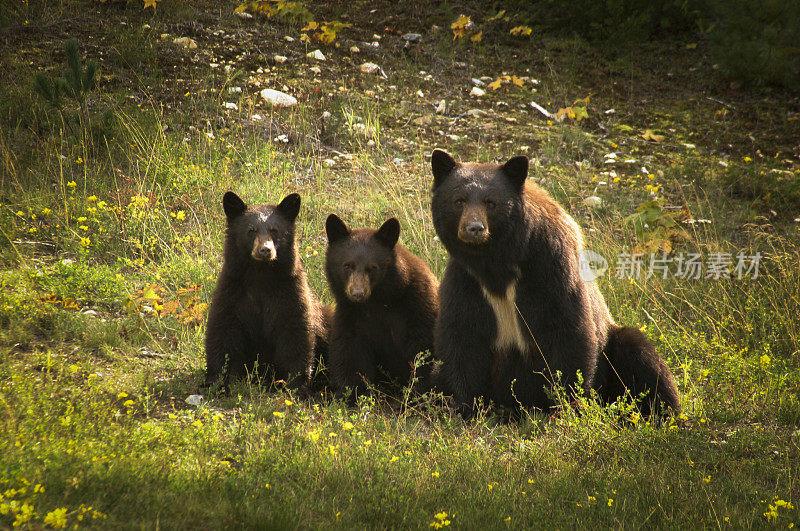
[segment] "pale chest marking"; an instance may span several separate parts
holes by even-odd
[[[521,327],[516,306],[516,281],[509,284],[503,296],[494,295],[482,287],[483,292],[495,315],[497,332],[493,346],[499,351],[505,351],[514,347],[524,354],[528,351],[529,345]]]

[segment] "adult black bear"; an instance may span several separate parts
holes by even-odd
[[[207,368],[206,385],[214,384],[221,376],[226,387],[231,378],[243,376],[246,371],[263,370],[272,378],[285,380],[292,388],[307,384],[313,372],[316,355],[321,356],[327,348],[327,337],[326,310],[310,290],[305,272],[299,260],[295,236],[295,223],[301,203],[300,196],[295,193],[288,195],[277,205],[263,205],[250,208],[234,193],[229,191],[223,196],[223,207],[228,221],[224,250],[224,261],[210,307],[205,341]]]
[[[438,310],[438,282],[425,263],[398,243],[400,225],[395,218],[388,219],[378,230],[362,228],[350,230],[338,216],[331,214],[325,222],[329,244],[326,257],[326,273],[332,292],[337,300],[330,340],[329,369],[331,381],[341,391],[348,387],[356,391],[368,384],[379,383],[380,368],[389,377],[403,384],[409,381],[416,354],[433,348],[433,328]],[[419,379],[418,390],[427,388],[430,364],[425,364],[416,375]]]
[[[645,416],[666,408],[679,409],[678,393],[672,373],[640,330],[615,325],[596,283],[582,280],[578,271],[583,243],[582,232],[571,216],[541,188],[527,180],[528,160],[520,155],[501,165],[492,164],[458,163],[445,151],[435,150],[432,155],[433,186],[432,213],[436,232],[450,255],[440,290],[440,310],[435,329],[435,355],[441,362],[441,381],[458,403],[471,408],[476,398],[483,397],[503,405],[545,409],[554,405],[547,391],[555,382],[574,390],[578,384],[577,372],[582,373],[584,390],[595,389],[603,400],[612,402],[628,389],[634,397],[647,393],[639,408]]]

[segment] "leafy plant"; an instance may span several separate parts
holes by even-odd
[[[50,108],[58,111],[64,123],[72,130],[70,117],[65,114],[65,107],[64,96],[68,97],[75,101],[79,108],[78,121],[82,126],[81,131],[85,138],[87,134],[87,128],[90,121],[87,103],[87,97],[96,85],[97,63],[90,59],[84,63],[80,60],[78,41],[74,38],[66,41],[65,48],[67,59],[67,68],[64,73],[63,77],[52,78],[46,74],[41,72],[36,75],[33,85],[33,89],[47,104]]]
[[[652,252],[658,250],[668,252],[672,251],[673,240],[689,238],[687,234],[677,223],[676,214],[663,210],[663,200],[658,199],[642,203],[637,207],[635,213],[625,218],[625,222],[633,227],[639,243],[633,251],[640,252]]]
[[[240,4],[233,12],[238,13],[247,11],[254,14],[263,15],[269,18],[275,18],[285,23],[298,24],[306,24],[314,19],[313,14],[309,11],[304,2],[277,0],[254,0]]]
[[[560,122],[567,118],[579,122],[583,119],[588,118],[588,112],[587,110],[588,104],[592,96],[591,94],[583,98],[575,100],[572,105],[558,110],[556,114],[556,119]]]
[[[306,26],[302,29],[303,33],[301,37],[301,41],[310,43],[311,39],[310,35],[317,40],[325,44],[330,44],[334,42],[339,31],[352,25],[351,24],[335,21],[319,23],[312,20],[308,22]]]

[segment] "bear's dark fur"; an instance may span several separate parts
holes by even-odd
[[[378,230],[364,228],[350,230],[338,216],[331,214],[325,222],[329,244],[326,257],[326,271],[329,284],[336,300],[336,308],[331,332],[328,368],[333,385],[342,392],[347,386],[358,393],[367,384],[382,383],[381,372],[404,385],[410,380],[416,354],[433,348],[433,328],[438,310],[438,281],[424,262],[398,243],[400,225],[395,218],[388,219]],[[426,363],[415,375],[420,379],[416,389],[421,390],[427,388],[430,365]]]
[[[446,152],[436,149],[432,155],[433,187],[432,210],[435,231],[450,254],[440,291],[441,310],[435,328],[435,356],[442,362],[440,379],[445,388],[463,406],[471,408],[479,396],[505,406],[546,409],[554,405],[547,391],[555,382],[575,391],[578,384],[577,372],[582,373],[584,390],[595,389],[604,401],[613,402],[628,389],[634,397],[648,393],[640,408],[644,414],[667,407],[679,410],[679,398],[672,374],[640,330],[616,326],[595,282],[584,282],[578,273],[583,242],[581,230],[570,215],[550,195],[527,179],[528,161],[526,157],[514,157],[503,165],[466,163],[460,165]]]
[[[331,316],[310,290],[305,272],[299,260],[295,236],[295,224],[301,201],[299,194],[289,194],[277,205],[264,205],[248,208],[236,194],[229,191],[223,196],[223,207],[228,221],[224,249],[224,261],[210,307],[205,342],[207,367],[206,386],[215,383],[222,376],[225,387],[231,379],[259,369],[270,378],[285,380],[292,388],[307,384],[314,370],[315,356],[322,356],[327,348],[327,330],[326,315]]]

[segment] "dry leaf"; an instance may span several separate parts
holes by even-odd
[[[664,135],[655,134],[651,129],[646,129],[644,133],[640,136],[644,139],[648,141],[661,142],[665,139]]]

